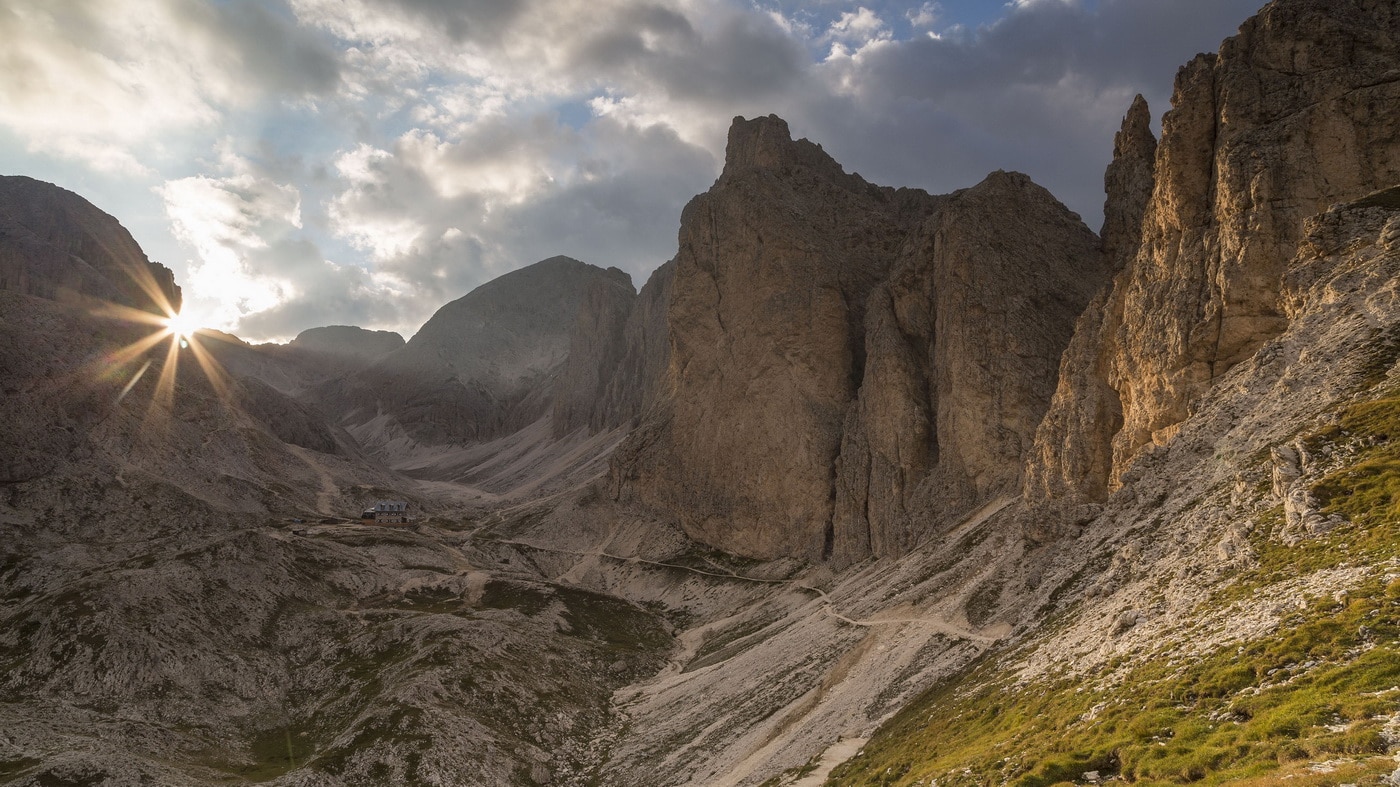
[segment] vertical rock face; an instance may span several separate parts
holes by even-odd
[[[841,566],[870,555],[894,555],[911,548],[930,527],[1018,486],[1021,465],[1055,386],[1058,362],[1080,311],[1106,278],[1096,236],[1049,194],[1022,174],[997,172],[976,187],[954,194],[905,249],[888,282],[872,295],[868,311],[865,376],[846,425],[837,484],[833,561]]]
[[[673,515],[692,536],[729,551],[761,557],[829,558],[840,564],[904,550],[940,519],[1017,484],[1021,460],[1053,390],[1056,366],[1078,312],[1104,279],[1097,238],[1060,204],[1021,174],[996,173],[979,186],[949,197],[875,187],[843,170],[810,141],[792,141],[781,119],[735,120],[724,172],[710,192],[693,200],[684,213],[669,308],[672,353],[659,404],[614,458],[615,491]]]
[[[1201,55],[1181,70],[1154,163],[1155,180],[1136,249],[1104,301],[1100,335],[1076,341],[1064,379],[1079,387],[1091,404],[1076,403],[1074,389],[1056,398],[1030,474],[1030,491],[1043,496],[1102,497],[1143,446],[1169,441],[1188,414],[1190,404],[1221,375],[1285,327],[1278,299],[1280,275],[1298,246],[1303,219],[1338,201],[1349,200],[1400,180],[1400,130],[1394,108],[1400,105],[1400,13],[1391,0],[1275,0],[1224,44],[1218,55]],[[1095,407],[1112,422],[1112,410],[1121,408],[1121,426],[1111,431],[1093,423]]]
[[[639,294],[632,291],[630,281],[615,277],[595,282],[581,306],[570,344],[568,362],[555,388],[553,427],[556,438],[583,429],[594,433],[635,424],[636,419],[653,403],[663,382],[669,356],[669,331],[667,316],[674,262],[668,262],[655,270]]]
[[[591,281],[578,309],[578,315],[571,334],[567,360],[555,386],[552,425],[555,436],[560,437],[580,429],[601,430],[621,423],[621,415],[605,402],[608,385],[626,350],[626,331],[628,319],[637,296],[629,277],[617,268],[609,268],[608,276]]]
[[[1073,490],[1090,500],[1100,500],[1107,496],[1107,483],[1112,467],[1111,441],[1122,425],[1122,408],[1117,391],[1110,386],[1107,379],[1108,349],[1106,325],[1121,325],[1121,311],[1106,319],[1110,289],[1106,287],[1092,299],[1077,322],[1072,340],[1062,358],[1057,386],[1050,410],[1038,428],[1026,471],[1025,486],[1029,498],[1039,500],[1064,498]],[[1142,220],[1153,192],[1157,141],[1150,129],[1150,110],[1140,95],[1134,101],[1115,139],[1114,157],[1105,174],[1105,217],[1101,236],[1104,259],[1111,272],[1118,273],[1136,253],[1141,240]]]
[[[0,176],[0,289],[62,301],[88,298],[102,300],[162,314],[180,309],[182,296],[169,268],[149,261],[134,239],[119,222],[78,195],[48,183],[21,176]]]
[[[667,317],[675,266],[671,260],[654,271],[634,302],[623,333],[624,347],[621,359],[604,393],[602,412],[594,418],[594,429],[624,425],[634,421],[653,405],[662,389],[670,355],[670,333]]]
[[[672,352],[666,383],[669,395],[656,422],[641,432],[622,456],[626,493],[675,515],[692,536],[733,551],[758,556],[797,555],[816,558],[826,549],[832,508],[832,476],[847,410],[860,380],[865,300],[897,256],[905,235],[933,204],[924,193],[877,188],[844,171],[812,142],[791,140],[786,123],[772,116],[748,121],[737,119],[730,132],[725,170],[712,189],[689,203],[683,214],[668,313]]]

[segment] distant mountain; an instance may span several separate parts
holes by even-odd
[[[320,384],[306,393],[367,447],[399,469],[419,477],[470,483],[497,493],[553,478],[585,478],[598,472],[616,438],[582,450],[573,444],[631,423],[643,405],[649,383],[627,377],[622,368],[659,376],[664,352],[654,337],[665,334],[655,296],[662,284],[645,289],[641,304],[628,276],[616,268],[604,269],[563,256],[547,259],[492,280],[438,310],[407,343],[363,369]]]
[[[404,344],[400,336],[349,329],[312,330],[288,347],[251,346],[230,335],[202,331],[182,350],[155,326],[112,315],[101,303],[144,304],[119,278],[144,257],[125,231],[78,197],[37,180],[5,179],[24,193],[0,204],[1,247],[22,276],[0,281],[0,619],[0,781],[17,784],[199,784],[296,779],[313,769],[320,784],[453,783],[505,784],[522,772],[543,784],[558,769],[590,767],[598,757],[587,744],[613,723],[608,699],[615,687],[659,669],[671,638],[660,615],[612,596],[552,582],[537,572],[511,568],[510,547],[451,547],[429,534],[476,510],[460,495],[402,477],[372,458],[298,390],[368,368],[369,360]],[[426,530],[362,527],[358,512],[382,498],[405,500]],[[521,376],[551,375],[557,359]],[[571,314],[539,318],[571,327]]]
[[[303,331],[289,343],[291,347],[366,361],[372,361],[404,346],[406,341],[398,333],[386,331],[372,331],[357,327],[340,325],[314,328]]]

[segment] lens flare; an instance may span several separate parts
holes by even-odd
[[[202,326],[198,324],[198,317],[183,311],[165,318],[164,322],[166,329],[178,339],[183,346],[187,346],[190,339]]]
[[[94,374],[107,378],[126,378],[125,384],[117,398],[117,403],[126,400],[156,361],[160,361],[159,374],[147,408],[146,425],[151,426],[159,411],[169,413],[174,402],[178,366],[182,356],[193,358],[217,396],[227,403],[230,393],[227,374],[205,344],[205,339],[222,340],[222,334],[205,331],[200,324],[200,317],[191,311],[177,311],[146,269],[138,266],[127,271],[143,292],[148,295],[156,310],[147,311],[111,302],[94,304],[91,313],[102,318],[129,324],[152,326],[152,332],[107,354],[95,363]],[[169,339],[163,351],[159,347]]]

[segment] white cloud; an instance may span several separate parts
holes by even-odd
[[[848,42],[861,45],[876,39],[889,38],[891,34],[888,24],[869,8],[862,6],[853,12],[844,12],[831,25],[826,34],[827,39]]]
[[[228,108],[245,108],[269,90],[299,94],[334,84],[337,72],[330,52],[301,37],[284,22],[254,3],[215,7],[195,0],[11,0],[0,7],[0,37],[6,44],[0,55],[0,123],[18,133],[32,151],[83,161],[98,170],[150,175],[153,156],[174,133],[212,129]]]
[[[1093,219],[1114,123],[1134,91],[1146,91],[1160,112],[1176,64],[1213,44],[1251,11],[1254,0],[1027,0],[990,4],[1002,18],[958,26],[953,4],[774,0],[169,0],[10,0],[0,5],[0,121],[28,147],[99,169],[142,173],[159,183],[172,231],[194,255],[185,284],[191,299],[232,294],[222,319],[251,338],[286,336],[325,319],[410,330],[443,301],[510,269],[561,253],[643,274],[673,253],[679,208],[714,179],[731,117],[776,113],[872,181],[946,191],[972,184],[994,167],[1025,169]],[[227,134],[241,153],[203,165],[188,154]]]
[[[348,187],[330,203],[329,212],[333,230],[357,248],[371,253],[375,259],[383,260],[406,253],[427,228],[410,215],[400,198],[402,190],[390,181],[401,168],[401,164],[391,152],[362,144],[354,150],[344,153],[336,160],[335,165]]]
[[[938,2],[924,2],[920,7],[907,9],[905,16],[914,28],[930,28],[940,20],[943,10]]]
[[[820,40],[831,44],[825,61],[859,60],[867,54],[894,42],[892,29],[879,15],[867,7],[862,6],[851,12],[843,12],[830,26]],[[842,93],[850,90],[850,84],[841,84]]]
[[[52,3],[41,0],[16,0],[0,8],[0,38],[6,41],[0,71],[0,123],[17,131],[33,151],[82,160],[99,170],[144,173],[148,167],[134,155],[133,147],[167,130],[212,123],[219,116],[200,91],[197,77],[188,66],[188,53],[179,48],[170,32],[178,25],[165,7],[139,8],[135,2],[113,2],[109,8],[110,22],[97,39],[79,40],[75,34],[97,21],[96,7],[86,3]]]
[[[187,302],[199,309],[204,320],[213,327],[232,327],[247,315],[273,308],[298,294],[298,286],[286,276],[250,267],[248,258],[301,227],[300,193],[294,186],[272,182],[258,174],[247,161],[225,151],[221,159],[221,169],[228,173],[222,177],[195,176],[166,182],[158,189],[175,234],[195,251],[198,259],[189,266],[184,285]]]

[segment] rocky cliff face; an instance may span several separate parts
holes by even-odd
[[[0,289],[61,301],[92,300],[106,301],[164,315],[180,310],[181,294],[169,269],[147,260],[145,254],[119,222],[78,195],[48,183],[21,176],[0,176]]]
[[[733,123],[725,169],[715,186],[684,209],[668,315],[672,353],[667,376],[668,395],[655,420],[618,467],[626,493],[677,516],[689,533],[721,548],[751,555],[796,554],[820,558],[826,545],[832,510],[832,475],[846,412],[859,384],[865,301],[897,256],[906,234],[931,211],[933,201],[921,192],[880,189],[846,173],[817,146],[805,140],[792,141],[784,121],[771,117]]]
[[[1079,340],[1067,361],[1066,386],[1047,422],[1027,489],[1040,497],[1099,499],[1122,482],[1123,474],[1144,446],[1166,444],[1189,414],[1191,405],[1223,374],[1284,328],[1286,321],[1278,300],[1280,275],[1298,247],[1303,219],[1335,203],[1360,196],[1400,179],[1400,133],[1392,119],[1400,94],[1400,13],[1386,0],[1350,0],[1342,3],[1274,2],[1249,21],[1214,55],[1201,55],[1181,70],[1155,158],[1153,191],[1142,220],[1140,238],[1104,302],[1100,335]],[[1134,215],[1130,196],[1123,211],[1106,213],[1111,217]],[[1128,149],[1121,158],[1125,161],[1140,155]]]
[[[941,514],[961,512],[1018,481],[1017,466],[1053,390],[1055,366],[1079,311],[1103,278],[1097,240],[1070,212],[1022,175],[998,173],[976,188],[948,197],[876,187],[842,171],[816,144],[790,138],[785,122],[772,117],[734,122],[724,172],[711,190],[691,203],[684,212],[668,317],[672,351],[662,401],[614,461],[615,492],[674,515],[692,536],[726,550],[762,557],[834,558],[840,563],[903,550]],[[916,497],[921,521],[911,518]]]
[[[556,386],[552,415],[552,425],[555,436],[561,437],[580,429],[602,430],[617,425],[622,416],[605,403],[608,386],[626,351],[626,328],[637,296],[629,277],[614,268],[609,273],[621,274],[591,282],[580,306],[570,338],[567,359]]]
[[[1018,173],[995,173],[977,187],[954,194],[907,245],[888,281],[872,295],[867,313],[865,361],[861,388],[848,416],[837,468],[833,560],[840,566],[868,556],[900,554],[928,535],[931,528],[1017,487],[1020,467],[1055,387],[1058,362],[1079,314],[1106,276],[1096,237],[1046,191]]]

